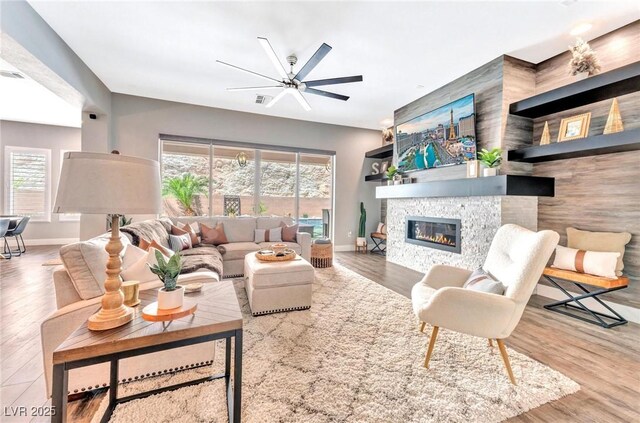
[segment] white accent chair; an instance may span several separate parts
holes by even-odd
[[[462,288],[472,271],[444,265],[433,266],[421,281],[412,288],[412,301],[414,312],[422,323],[421,331],[426,323],[433,326],[424,365],[427,369],[435,343],[439,328],[444,328],[469,335],[488,338],[490,346],[492,338],[497,341],[507,372],[512,383],[516,384],[504,344],[504,339],[510,335],[519,322],[529,299],[545,267],[559,240],[559,236],[556,232],[548,230],[535,232],[509,223],[499,228],[492,242],[485,262],[482,268],[505,286],[504,296]]]

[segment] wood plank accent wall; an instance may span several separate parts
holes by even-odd
[[[561,234],[561,244],[566,245],[566,227],[571,226],[586,230],[619,232],[626,231],[632,233],[632,241],[627,247],[624,259],[625,267],[624,271],[630,278],[629,288],[607,295],[613,302],[640,308],[640,152],[636,151],[534,164],[533,171],[534,176],[548,176],[556,178],[556,196],[552,198],[539,198],[538,229],[552,229]],[[589,42],[599,57],[603,72],[635,62],[640,61],[640,20]],[[586,112],[592,113],[589,135],[602,134],[612,100],[607,100],[564,112],[542,117],[534,120],[533,145],[538,145],[545,120],[549,122],[552,143],[557,140],[560,122],[562,118]],[[571,54],[567,52],[537,64],[535,93],[541,93],[574,82],[566,69]],[[640,93],[633,93],[618,98],[625,130],[640,128]]]
[[[504,57],[503,55],[442,87],[402,107],[394,112],[394,122],[396,126],[469,94],[475,93],[476,111],[476,132],[478,148],[490,148],[500,146],[502,117],[501,115],[503,82],[502,84]],[[410,176],[415,178],[420,182],[435,180],[462,178],[466,177],[466,167],[461,165],[410,173]]]

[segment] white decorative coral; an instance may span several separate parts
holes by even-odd
[[[594,75],[600,71],[600,65],[598,59],[594,50],[592,50],[588,43],[579,38],[578,37],[575,44],[569,47],[570,52],[572,53],[572,57],[569,63],[570,74],[575,75],[586,72],[590,75]]]

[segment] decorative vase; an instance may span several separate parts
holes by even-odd
[[[483,176],[486,177],[496,176],[498,172],[498,168],[491,168],[485,167],[483,170]]]
[[[162,310],[178,308],[183,305],[184,293],[184,287],[179,285],[178,285],[175,290],[170,291],[166,291],[164,287],[159,289],[157,298],[158,300],[158,309],[162,309]]]
[[[402,176],[398,174],[395,174],[393,178],[393,183],[394,185],[398,185],[402,184]]]
[[[390,186],[394,184],[394,181],[390,179],[387,180],[387,185]]]

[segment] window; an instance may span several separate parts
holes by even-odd
[[[7,146],[5,150],[5,205],[7,214],[31,216],[32,221],[50,221],[51,215],[50,190],[50,173],[51,151],[46,149],[15,147]]]
[[[62,213],[58,215],[58,220],[62,222],[79,222],[81,215],[80,213]],[[64,154],[71,150],[60,150],[60,157],[59,176],[60,176],[64,160]],[[60,177],[58,177],[58,184],[60,180]]]
[[[161,140],[162,175],[164,187],[164,214],[172,217],[188,215],[236,216],[240,215],[267,216],[288,216],[298,222],[300,230],[310,233],[313,237],[330,236],[333,197],[333,153],[321,154],[315,150],[264,146],[259,144],[233,143],[204,140],[195,142],[191,139],[183,140]],[[197,182],[197,189],[191,189],[186,181],[181,181],[185,174],[191,174],[194,179],[190,184]]]

